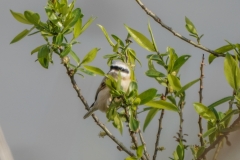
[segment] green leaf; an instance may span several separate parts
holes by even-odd
[[[131,114],[129,118],[129,127],[131,131],[137,131],[137,130],[139,127],[139,121],[134,118],[132,114]]]
[[[39,62],[42,66],[43,67],[47,69],[49,65],[49,56],[50,50],[47,45],[43,45],[39,51],[38,52],[38,60]]]
[[[54,10],[48,7],[45,7],[45,10],[49,20],[55,25],[61,28],[62,27],[63,27],[62,23],[59,21],[57,16],[56,16],[54,11],[52,11]]]
[[[107,31],[106,30],[103,26],[99,25],[98,25],[104,34],[107,40],[111,46],[114,46],[114,43],[113,43],[108,35]]]
[[[180,110],[175,105],[171,103],[166,101],[161,100],[159,101],[151,101],[144,104],[145,105],[151,107],[160,109],[164,109],[178,112]]]
[[[216,124],[215,122],[208,121],[207,124],[207,129],[209,130],[217,125]],[[212,141],[214,141],[216,136],[216,131],[214,134],[210,134],[208,137],[210,144],[214,142]]]
[[[165,77],[167,76],[162,73],[158,71],[153,69],[149,69],[149,70],[145,72],[146,75],[150,77]]]
[[[148,22],[148,29],[151,36],[151,37],[153,44],[153,45],[155,49],[155,51],[158,51],[157,45],[156,45],[152,31],[150,24],[150,22]]]
[[[78,70],[86,74],[91,76],[95,76],[96,75],[92,72],[87,70],[88,69],[82,68],[78,68]]]
[[[148,113],[144,122],[143,129],[144,132],[145,130],[151,121],[159,110],[160,109],[155,108],[151,108]]]
[[[137,92],[138,87],[137,83],[133,81],[131,81],[129,85],[128,91],[130,92],[136,90]]]
[[[90,17],[90,18],[83,26],[81,30],[80,35],[87,29],[96,18],[97,17]]]
[[[39,46],[34,49],[31,51],[31,55],[39,51],[45,44],[40,46]]]
[[[129,56],[133,58],[135,60],[140,64],[141,67],[142,65],[140,61],[136,56],[136,53],[133,49],[129,48],[126,50],[130,52],[127,52],[131,54]]]
[[[16,20],[22,23],[27,24],[33,24],[31,23],[26,19],[22,13],[18,13],[11,10],[10,11],[11,13]]]
[[[200,80],[199,78],[197,79],[192,81],[183,86],[176,94],[176,96],[180,95],[180,94],[189,88],[193,85]]]
[[[184,160],[184,146],[180,143],[177,147],[176,151],[179,158],[178,160]]]
[[[138,105],[140,105],[144,104],[148,102],[154,98],[157,92],[157,90],[153,88],[151,88],[147,90],[138,95],[138,99],[139,97],[141,99],[141,103]]]
[[[81,63],[82,64],[86,64],[92,62],[95,58],[97,54],[97,52],[100,50],[98,48],[94,48],[87,54],[86,54]]]
[[[70,47],[66,47],[60,54],[61,57],[67,56],[70,52],[71,51],[71,47],[69,46]]]
[[[61,33],[59,33],[56,38],[56,42],[54,42],[58,45],[60,45],[62,43],[63,39],[63,34]]]
[[[140,145],[142,146],[138,146],[136,153],[137,151],[137,157],[140,158],[142,157],[144,148],[144,145]]]
[[[231,118],[234,114],[238,113],[238,110],[229,110],[226,114],[220,121],[220,122],[224,122],[230,119],[231,119]]]
[[[124,47],[124,43],[123,42],[120,38],[115,35],[111,34],[113,35],[111,35],[113,39],[117,42],[119,41],[119,44],[123,47]]]
[[[170,85],[171,86],[172,86],[174,90],[179,91],[182,89],[180,82],[180,81],[177,77],[170,74],[168,74],[167,79],[168,77],[168,81]]]
[[[204,138],[214,133],[214,131],[215,133],[217,129],[218,128],[214,127],[205,132],[202,136]]]
[[[208,108],[202,104],[200,103],[195,103],[193,104],[196,111],[200,116],[209,121],[212,120],[216,121],[214,120],[216,120],[215,114]]]
[[[217,59],[217,57],[212,54],[209,54],[208,61],[210,65],[216,57]]]
[[[113,52],[118,52],[119,44],[120,42],[119,41],[114,45],[113,50]]]
[[[84,66],[87,70],[99,75],[104,76],[105,74],[101,69],[97,67],[84,65]]]
[[[152,42],[141,33],[131,28],[126,25],[125,24],[125,28],[126,28],[128,32],[131,36],[140,46],[149,51],[154,52],[156,51],[154,46]]]
[[[18,34],[18,35],[14,37],[12,41],[9,43],[11,44],[16,42],[20,40],[26,36],[28,35],[28,34],[31,30],[26,29],[24,30]]]
[[[175,105],[176,105],[176,102],[175,97],[171,96],[167,96],[167,99]]]
[[[77,56],[75,52],[71,50],[69,53],[73,59],[77,62],[77,65],[79,65],[80,61],[79,57]]]
[[[81,31],[82,24],[82,20],[83,19],[79,18],[74,26],[74,32],[73,33],[74,39],[78,37],[80,35]]]
[[[116,126],[116,127],[120,132],[122,136],[123,130],[123,124],[119,115],[120,114],[116,114],[116,117],[115,115],[113,122],[114,120],[113,124],[114,122],[114,126]]]
[[[74,26],[77,22],[82,16],[81,9],[80,8],[76,8],[72,13],[72,17],[67,24],[65,24],[64,30],[66,31],[68,29]]]
[[[233,97],[234,96],[227,96],[229,97],[225,97],[215,102],[208,106],[208,108],[213,108],[221,104],[231,100]]]
[[[198,35],[197,31],[193,23],[186,17],[185,18],[186,26],[185,26],[188,31],[189,32],[195,35]]]
[[[173,67],[175,63],[175,62],[178,58],[177,54],[176,54],[174,49],[170,47],[167,47],[167,51],[169,54],[169,58],[168,69],[168,73],[172,73],[174,70],[173,71]]]
[[[224,73],[227,80],[229,84],[233,89],[237,90],[240,86],[240,80],[239,82],[240,77],[240,73],[237,62],[235,61],[231,55],[227,53],[225,58],[224,61]]]
[[[40,17],[38,13],[35,13],[31,11],[28,10],[24,12],[24,15],[25,17],[30,23],[36,25],[37,27],[40,21]]]
[[[181,56],[175,61],[172,71],[178,71],[182,66],[191,56],[189,55],[183,55]]]
[[[226,45],[219,48],[214,51],[217,52],[221,54],[222,54],[229,51],[233,50],[235,47],[235,46],[228,44],[230,45]]]

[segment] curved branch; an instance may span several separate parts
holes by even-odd
[[[109,131],[105,125],[101,123],[97,117],[93,114],[92,113],[92,117],[98,126],[104,130],[107,136],[113,140],[119,147],[129,155],[133,157],[135,157],[135,154],[133,153],[124,146],[119,140],[115,138],[113,134]],[[67,71],[67,73],[70,79],[73,86],[73,87],[77,93],[78,96],[84,105],[86,110],[88,110],[89,112],[90,109],[88,104],[84,97],[82,95],[80,91],[80,89],[77,84],[74,78],[74,74],[73,71],[68,68],[66,64],[64,64],[65,67]]]
[[[216,140],[206,148],[205,149],[203,153],[196,159],[199,160],[203,159],[210,150],[214,149],[216,145],[217,145],[225,138],[226,138],[229,133],[234,132],[230,130],[240,126],[240,114],[239,117],[234,121],[230,127],[229,126],[230,131],[226,132],[222,135],[218,136]]]
[[[186,42],[194,46],[207,52],[212,54],[217,57],[223,57],[226,55],[219,53],[218,53],[201,45],[196,43],[189,39],[183,36],[175,31],[170,27],[163,23],[161,19],[159,17],[146,7],[145,6],[141,1],[142,0],[136,0],[136,1],[146,13],[147,14],[151,17],[164,28],[168,30],[176,36]]]

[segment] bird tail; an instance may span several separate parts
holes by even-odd
[[[85,119],[92,115],[93,113],[94,112],[99,109],[95,107],[92,107],[84,116],[83,118]]]

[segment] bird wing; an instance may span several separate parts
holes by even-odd
[[[105,88],[106,86],[106,82],[105,84],[106,78],[107,77],[104,77],[100,85],[97,90],[95,97],[95,100],[96,102],[99,92]]]

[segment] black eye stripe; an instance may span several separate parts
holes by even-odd
[[[128,74],[129,72],[129,70],[118,66],[111,66],[110,69],[112,70],[113,69],[119,71],[121,71]]]

